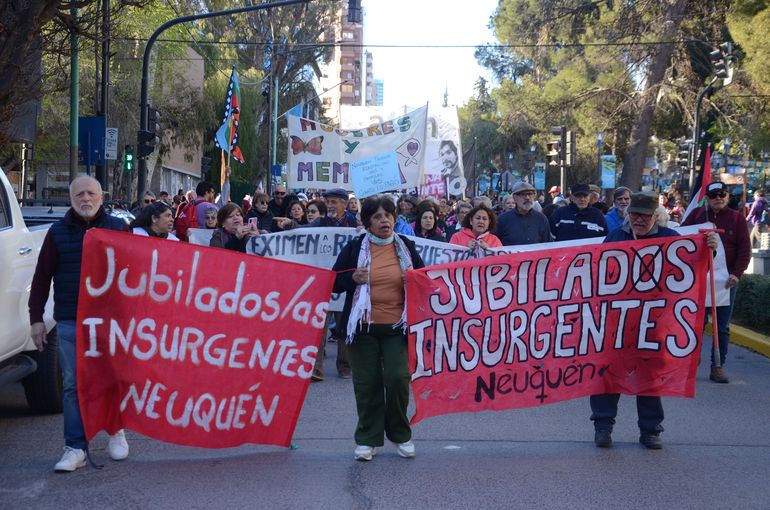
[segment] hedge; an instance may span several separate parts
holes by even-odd
[[[744,274],[738,287],[732,319],[734,323],[766,335],[770,335],[770,275]]]

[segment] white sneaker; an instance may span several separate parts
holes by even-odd
[[[124,430],[122,429],[115,434],[109,437],[108,446],[108,452],[112,460],[118,461],[126,459],[129,453],[129,447],[126,440]]]
[[[369,446],[361,445],[357,445],[354,454],[354,459],[361,461],[370,461],[377,453],[377,448]]]
[[[397,448],[398,454],[402,457],[406,458],[410,458],[414,457],[416,452],[414,443],[410,440],[400,444],[398,444]]]
[[[86,455],[85,451],[81,449],[76,449],[68,446],[64,446],[64,453],[60,461],[55,466],[55,472],[71,472],[86,465]]]

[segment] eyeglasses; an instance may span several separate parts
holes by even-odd
[[[154,199],[144,199],[144,203],[147,204],[155,203],[156,200]]]
[[[710,199],[723,198],[727,196],[727,193],[723,191],[720,192],[708,193],[707,196]]]
[[[273,194],[276,196],[284,196],[288,193],[287,192],[283,192],[275,191]]]

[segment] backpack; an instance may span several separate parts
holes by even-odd
[[[770,225],[770,218],[769,213],[770,205],[766,205],[760,217],[760,224],[769,225]]]
[[[181,240],[187,241],[189,228],[198,228],[198,223],[196,211],[197,204],[193,203],[188,204],[178,212],[177,216],[174,221],[174,229],[178,238]]]

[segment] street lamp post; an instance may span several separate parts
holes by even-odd
[[[152,48],[158,37],[167,29],[178,24],[190,21],[231,15],[254,11],[299,4],[306,4],[313,0],[283,0],[275,2],[249,6],[221,11],[215,11],[175,18],[170,20],[158,27],[148,40],[143,57],[140,102],[140,132],[146,128],[148,115],[148,86],[149,60]],[[141,196],[146,189],[147,167],[146,157],[141,157],[138,162],[137,175],[138,180],[137,187],[137,196]],[[137,146],[141,145],[140,139]]]

